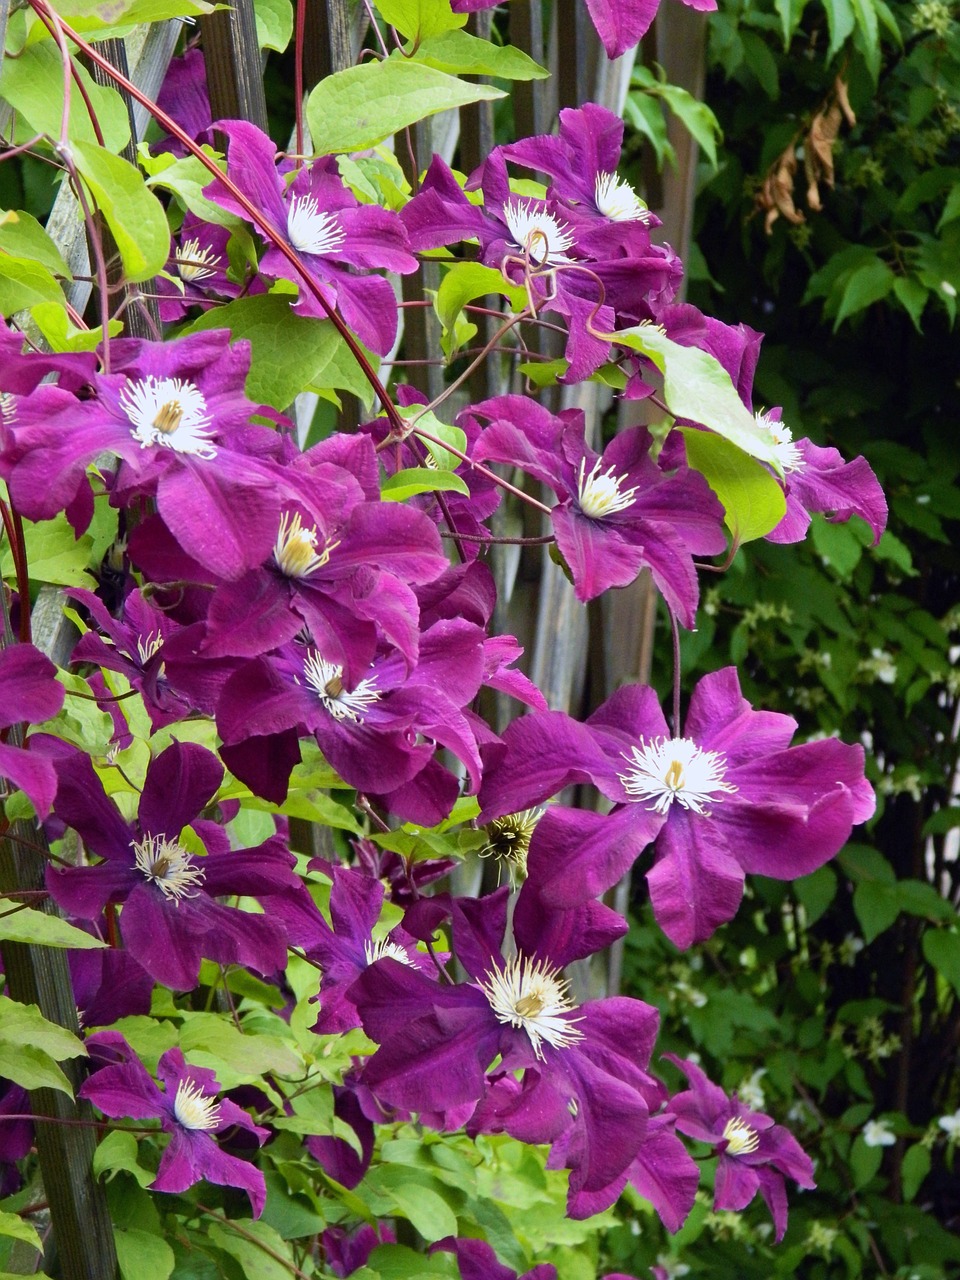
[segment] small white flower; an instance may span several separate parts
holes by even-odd
[[[751,1111],[758,1112],[763,1111],[766,1099],[763,1089],[760,1084],[760,1080],[766,1073],[766,1068],[759,1068],[748,1078],[741,1083],[736,1092],[738,1097]]]
[[[896,1137],[885,1121],[870,1120],[863,1128],[862,1135],[865,1145],[869,1147],[884,1147],[894,1145],[896,1141]]]
[[[943,1116],[938,1119],[938,1126],[947,1133],[949,1141],[952,1143],[960,1141],[960,1108],[953,1115]]]

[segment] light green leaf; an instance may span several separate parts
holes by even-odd
[[[681,430],[685,440],[688,465],[702,474],[725,508],[725,524],[738,545],[763,536],[775,528],[785,514],[786,506],[783,490],[777,481],[763,465],[723,438],[692,428]]]
[[[424,40],[412,54],[413,60],[454,75],[468,74],[487,75],[509,80],[528,81],[547,77],[550,73],[520,49],[510,45],[499,46],[463,31],[449,31]]]
[[[311,92],[307,105],[307,122],[317,155],[366,149],[408,126],[444,110],[459,107],[472,102],[505,97],[503,91],[485,85],[468,83],[426,66],[392,57],[380,62],[368,62],[328,76]]]
[[[31,315],[52,350],[58,353],[70,351],[92,351],[98,346],[102,338],[102,326],[89,329],[79,329],[71,322],[62,301],[37,303],[32,306]],[[111,337],[122,333],[123,323],[119,320],[110,320],[108,328]]]
[[[37,132],[59,140],[63,105],[63,72],[59,50],[51,39],[29,46],[16,59],[4,59],[1,95],[22,118],[28,137]],[[110,152],[123,150],[130,137],[128,114],[122,99],[116,90],[95,85],[87,70],[75,59],[72,64],[88,96],[102,131],[105,146]],[[95,145],[96,138],[87,109],[80,94],[74,90],[71,96],[69,122],[69,139],[72,148],[76,144]]]
[[[893,289],[894,294],[909,315],[917,331],[921,332],[921,320],[929,295],[928,289],[914,276],[899,276],[894,280]]]
[[[254,0],[254,6],[258,43],[261,48],[268,48],[282,53],[289,44],[293,31],[293,11],[291,0]]]
[[[386,479],[383,483],[381,493],[383,500],[399,502],[420,493],[443,491],[453,491],[468,495],[469,491],[467,484],[458,476],[450,471],[425,468],[410,468],[401,470]]]
[[[96,1177],[121,1170],[130,1173],[142,1188],[154,1181],[155,1174],[139,1164],[139,1147],[135,1134],[116,1129],[107,1133],[95,1150],[93,1161],[93,1171]]]
[[[57,1060],[87,1055],[86,1049],[80,1040],[68,1030],[44,1018],[36,1005],[25,1005],[0,994],[0,1036],[5,1042],[22,1047],[32,1047]]]
[[[293,1257],[290,1246],[276,1230],[261,1220],[237,1219],[235,1225],[244,1232],[242,1236],[228,1226],[222,1226],[218,1223],[210,1224],[209,1233],[211,1241],[237,1261],[248,1280],[289,1280],[292,1273]]]
[[[109,750],[114,731],[113,722],[108,712],[99,708],[96,702],[90,699],[90,687],[80,675],[60,670],[58,677],[69,693],[58,715],[37,728],[44,732],[50,733],[97,756],[105,756]],[[85,696],[70,696],[71,692]]]
[[[57,916],[47,914],[42,911],[27,907],[7,915],[0,914],[0,940],[66,948],[87,949],[103,948],[106,944]],[[0,900],[0,910],[5,905]]]
[[[0,1211],[0,1236],[21,1241],[29,1245],[43,1254],[43,1246],[40,1238],[34,1227],[28,1222],[17,1214]]]
[[[395,1244],[386,1244],[375,1247],[368,1260],[371,1270],[367,1273],[371,1280],[375,1276],[380,1280],[435,1280],[439,1277],[448,1277],[459,1273],[450,1269],[451,1255],[439,1252],[429,1256],[425,1256],[406,1246]],[[358,1272],[355,1280],[361,1280],[362,1273]]]
[[[170,232],[163,209],[158,199],[147,187],[140,171],[122,157],[93,144],[73,144],[73,150],[78,169],[109,226],[120,253],[127,281],[138,282],[148,280],[163,268],[170,251]]]
[[[51,1088],[72,1096],[73,1091],[64,1073],[48,1054],[27,1044],[11,1045],[0,1037],[0,1075],[13,1081],[28,1091],[40,1088]]]
[[[33,215],[21,210],[11,211],[0,219],[0,251],[13,257],[28,258],[45,267],[52,273],[72,279],[69,268],[58,247]]]
[[[856,22],[854,11],[850,0],[824,0],[830,39],[830,44],[826,55],[828,62],[837,53],[854,30]]]
[[[865,941],[869,943],[891,926],[899,916],[901,905],[896,886],[867,881],[857,884],[853,898],[853,909],[863,931]]]
[[[370,1172],[365,1182],[390,1200],[396,1211],[408,1219],[425,1240],[433,1241],[457,1233],[457,1218],[447,1201],[436,1191],[434,1179],[408,1167],[383,1165]]]
[[[950,984],[956,993],[960,996],[960,934],[942,929],[928,930],[923,934],[922,945],[925,958]]]
[[[116,535],[117,512],[103,503],[97,503],[95,522],[79,540],[62,512],[51,520],[35,522],[24,520],[24,531],[30,580],[57,585],[91,587],[94,583],[86,568],[94,563],[99,564],[105,551]],[[13,573],[12,557],[6,542],[0,560],[0,570],[5,578]]]
[[[172,1249],[162,1237],[143,1230],[114,1228],[114,1238],[120,1272],[124,1280],[168,1280],[173,1271],[176,1260]]]
[[[628,93],[624,106],[624,116],[631,125],[650,142],[654,149],[658,170],[662,170],[666,162],[676,168],[676,154],[667,137],[667,125],[661,102],[654,93],[640,91]]]
[[[370,395],[370,387],[360,367],[331,321],[298,316],[292,310],[293,294],[265,294],[235,301],[207,312],[187,329],[188,333],[217,328],[229,327],[234,339],[249,339],[252,349],[252,364],[246,383],[246,394],[251,399],[284,411],[304,389],[334,387]],[[367,353],[374,367],[378,358]]]
[[[675,85],[664,83],[655,92],[664,99],[672,112],[680,121],[703,150],[713,168],[717,168],[716,144],[722,140],[723,135],[719,122],[711,109],[685,90]]]
[[[419,406],[412,406],[405,410],[401,410],[403,417],[416,417],[416,425],[412,432],[419,437],[437,466],[440,470],[453,471],[464,459],[460,456],[466,452],[467,440],[465,432],[460,428],[443,422],[430,410],[425,411]],[[444,442],[459,452],[452,452],[436,441]],[[433,439],[427,439],[420,435],[421,430]]]
[[[139,24],[181,17],[197,17],[213,12],[215,5],[201,0],[58,0],[50,6],[63,18],[68,19],[78,31],[97,30],[101,37],[106,33],[99,28],[130,27]],[[95,19],[94,23],[73,23],[77,19]]]
[[[850,1168],[853,1178],[853,1190],[859,1190],[872,1180],[879,1170],[882,1160],[883,1148],[879,1146],[868,1146],[864,1141],[863,1137],[858,1135],[853,1144],[850,1157]]]
[[[784,473],[769,433],[762,429],[740,399],[728,374],[715,358],[701,350],[677,344],[655,325],[647,324],[605,335],[615,342],[646,354],[664,375],[664,400],[672,415],[702,424],[734,444],[752,457],[768,464],[780,477]]]
[[[201,193],[214,179],[210,172],[197,157],[190,155],[177,160],[167,152],[152,157],[144,143],[138,149],[139,162],[148,176],[147,186],[158,186],[173,192],[189,211],[209,222],[233,228],[243,226],[242,220],[209,201]],[[211,146],[203,145],[204,153],[220,162],[219,167],[225,171],[225,165],[217,152]]]
[[[878,17],[872,0],[851,0],[867,67],[872,79],[876,83],[879,75],[881,56]]]
[[[48,269],[29,258],[15,257],[0,251],[0,313],[9,316],[20,310],[29,308],[39,303],[57,303],[62,305],[64,296],[61,288]]]
[[[180,1035],[180,1047],[191,1062],[214,1068],[224,1089],[253,1080],[266,1073],[276,1073],[282,1076],[296,1076],[302,1069],[302,1062],[298,1054],[278,1036],[258,1031],[257,1035],[245,1035],[231,1023],[224,1022],[218,1015],[198,1012],[187,1014]]]
[[[526,304],[526,293],[522,287],[512,285],[498,269],[478,263],[462,262],[452,267],[444,276],[436,296],[436,310],[444,330],[442,345],[445,354],[449,356],[455,347],[454,342],[457,321],[467,303],[491,294],[506,297],[515,311],[522,310]]]
[[[383,18],[408,40],[421,41],[464,26],[468,18],[467,14],[456,14],[452,12],[448,0],[376,0],[376,6]]]

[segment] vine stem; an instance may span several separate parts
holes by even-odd
[[[475,461],[454,446],[419,427],[415,427],[412,431],[423,440],[436,445],[450,453],[501,488],[546,514],[551,514],[551,508],[502,478],[481,463]],[[404,423],[405,427],[410,431],[410,423]],[[382,442],[386,445],[390,440]]]
[[[675,738],[681,737],[681,716],[680,712],[681,696],[681,660],[679,626],[676,617],[672,611],[668,610],[670,618],[673,646],[673,729]]]
[[[310,291],[345,342],[381,404],[393,430],[402,435],[406,425],[384,386],[349,328],[328,301],[298,254],[254,204],[183,129],[164,111],[67,24],[57,19],[64,35],[122,89],[141,105],[201,163],[231,196],[261,233],[297,271]],[[31,7],[41,18],[45,13],[54,20],[47,0],[30,0]]]

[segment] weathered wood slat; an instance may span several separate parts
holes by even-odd
[[[201,32],[208,89],[213,119],[241,119],[249,121],[266,133],[268,124],[261,56],[256,29],[253,0],[233,0],[231,6],[204,16],[199,21]]]

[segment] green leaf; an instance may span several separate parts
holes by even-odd
[[[768,98],[774,100],[779,97],[779,80],[777,62],[767,44],[759,34],[748,30],[741,30],[741,38],[743,45],[745,61]]]
[[[468,495],[470,490],[463,479],[452,472],[444,470],[425,468],[408,468],[400,471],[389,477],[382,484],[381,495],[384,501],[403,501],[414,495],[427,492],[453,491]]]
[[[10,1045],[0,1038],[0,1075],[14,1081],[28,1091],[40,1088],[51,1088],[72,1096],[73,1092],[68,1080],[61,1069],[49,1055],[29,1045]]]
[[[856,21],[854,11],[850,0],[824,0],[824,7],[826,11],[830,40],[827,56],[828,62],[837,53],[854,30]]]
[[[921,318],[929,296],[929,290],[914,276],[897,276],[893,285],[893,292],[897,299],[908,313],[917,331],[921,332]]]
[[[833,568],[842,581],[848,580],[862,557],[864,548],[862,543],[856,536],[848,524],[831,523],[822,516],[816,515],[811,523],[810,532],[812,543],[824,564]]]
[[[960,997],[960,934],[942,929],[927,930],[923,935],[922,945],[925,958],[952,987]]]
[[[310,94],[307,105],[307,119],[312,141],[318,155],[367,149],[408,126],[444,110],[459,107],[475,101],[497,99],[505,96],[503,91],[485,85],[468,83],[426,66],[392,57],[381,62],[367,62],[326,77]]]
[[[231,1023],[224,1022],[218,1015],[198,1012],[187,1014],[180,1035],[180,1047],[192,1062],[214,1068],[223,1087],[230,1088],[268,1073],[276,1073],[282,1076],[296,1076],[302,1069],[301,1058],[280,1036],[258,1031],[257,1035],[245,1035]]]
[[[193,18],[214,12],[215,5],[201,0],[58,0],[52,6],[60,16],[69,20],[71,25],[80,32],[95,31],[101,39],[109,32],[127,30],[137,25],[177,18]]]
[[[668,140],[666,120],[661,102],[656,94],[649,92],[630,92],[627,97],[624,106],[624,116],[628,123],[651,143],[654,149],[658,170],[662,170],[667,162],[676,168],[676,153]]]
[[[401,411],[402,416],[417,419],[412,432],[419,437],[438,468],[442,470],[453,471],[464,460],[459,455],[466,452],[467,441],[466,434],[462,429],[442,421],[430,410],[423,410],[421,406],[415,405]],[[439,442],[444,442],[457,452],[452,452]],[[425,439],[420,432],[424,432],[433,439]]]
[[[426,1241],[434,1241],[457,1233],[457,1218],[450,1206],[435,1188],[437,1184],[433,1178],[407,1166],[383,1165],[372,1169],[364,1181],[363,1187],[369,1187],[384,1196],[398,1213],[407,1218]]]
[[[155,1173],[139,1164],[139,1146],[135,1134],[118,1129],[114,1129],[106,1134],[95,1150],[93,1160],[93,1173],[98,1177],[121,1170],[131,1174],[142,1188],[148,1186],[155,1178]]]
[[[9,914],[0,914],[0,940],[64,948],[85,949],[103,948],[106,944],[60,918],[26,906]],[[0,899],[0,911],[5,904]]]
[[[837,307],[834,325],[834,333],[845,319],[887,296],[894,287],[896,278],[891,268],[880,257],[874,257],[869,261],[852,271],[844,280]]]
[[[863,1137],[858,1135],[853,1144],[850,1157],[850,1169],[853,1179],[853,1190],[859,1190],[872,1180],[878,1172],[882,1161],[883,1148],[879,1146],[869,1146],[864,1142]]]
[[[293,33],[293,11],[291,0],[254,0],[254,8],[258,43],[260,47],[282,52],[287,48]]]
[[[879,76],[881,56],[878,19],[877,12],[871,0],[851,0],[866,64],[871,77],[876,85]]]
[[[68,279],[72,278],[69,268],[58,247],[34,216],[20,209],[0,216],[0,251],[13,257],[28,258],[54,273]]]
[[[724,138],[719,122],[711,109],[688,92],[678,86],[664,83],[656,89],[657,94],[665,100],[670,109],[703,150],[713,168],[717,168],[716,144]]]
[[[226,211],[206,199],[201,193],[214,179],[210,172],[198,158],[192,155],[177,159],[167,153],[151,156],[145,144],[139,144],[138,155],[141,166],[148,176],[147,186],[158,186],[173,192],[189,211],[209,222],[236,229],[244,225],[239,217]],[[220,156],[210,146],[204,145],[202,149],[206,155],[219,161],[219,167],[225,171],[225,164]]]
[[[56,303],[63,306],[64,296],[58,283],[48,269],[29,258],[15,257],[0,251],[0,313],[6,316],[41,303]]]
[[[210,1224],[209,1233],[211,1241],[237,1261],[248,1280],[289,1280],[292,1273],[293,1257],[290,1247],[277,1231],[264,1222],[244,1218],[223,1226],[217,1222]],[[237,1230],[230,1230],[234,1224]]]
[[[814,872],[799,878],[794,883],[794,891],[805,909],[808,927],[816,923],[828,908],[836,896],[838,882],[836,874],[832,867],[825,865]]]
[[[102,340],[102,326],[89,329],[78,329],[69,318],[62,299],[56,302],[50,301],[33,304],[30,313],[51,349],[56,353],[95,350]],[[122,332],[123,323],[119,320],[111,320],[107,326],[111,338]]]
[[[123,1280],[169,1280],[175,1265],[175,1257],[172,1249],[162,1237],[143,1230],[114,1228],[114,1235],[118,1265]]]
[[[90,587],[95,584],[87,569],[93,563],[99,564],[106,549],[115,536],[117,524],[117,512],[100,503],[97,522],[79,540],[62,512],[51,520],[35,522],[24,520],[24,531],[30,580],[57,585]],[[13,562],[9,547],[5,541],[0,563],[0,572],[6,578],[13,574]]]
[[[60,53],[53,41],[48,39],[24,49],[17,58],[4,58],[0,95],[20,116],[27,130],[26,137],[36,134],[43,134],[57,140],[60,136],[63,101],[63,73]],[[96,85],[86,69],[74,58],[72,66],[88,96],[103,134],[105,148],[112,152],[122,150],[130,138],[129,120],[123,100],[116,90]],[[70,100],[69,137],[71,149],[77,144],[96,144],[96,136],[81,94],[74,88]]]
[[[170,232],[163,209],[158,199],[147,187],[139,170],[122,157],[96,145],[75,143],[72,148],[78,169],[109,226],[120,254],[126,279],[131,282],[145,282],[163,268],[170,251]]]
[[[408,40],[423,41],[464,26],[469,15],[452,13],[448,0],[376,0],[376,6],[383,18]]]
[[[869,943],[892,925],[900,914],[901,906],[897,888],[893,886],[867,881],[857,885],[853,898],[853,908],[864,934],[865,941]]]
[[[252,360],[245,390],[250,399],[285,411],[300,392],[309,388],[334,387],[370,395],[370,387],[354,357],[331,321],[298,316],[292,310],[293,294],[265,294],[240,299],[209,311],[188,327],[187,334],[217,328],[230,328],[233,339],[247,339],[251,342]],[[379,364],[376,356],[370,356],[373,366]]]
[[[913,1200],[930,1171],[931,1165],[931,1158],[930,1151],[920,1143],[916,1143],[906,1150],[901,1168],[902,1187],[904,1200],[908,1202]]]
[[[896,875],[890,864],[879,851],[869,846],[854,843],[846,846],[838,855],[837,860],[846,875],[855,882],[871,881],[892,885],[896,883]]]
[[[8,1043],[37,1049],[57,1060],[85,1056],[87,1052],[81,1041],[70,1031],[44,1018],[36,1005],[25,1005],[0,994],[0,1037]]]
[[[604,335],[619,344],[641,352],[652,360],[664,376],[664,398],[670,412],[678,418],[686,418],[706,426],[750,455],[771,466],[778,476],[784,474],[770,434],[758,425],[756,420],[740,399],[727,372],[715,358],[703,351],[675,343],[657,326],[646,324]]]
[[[456,323],[467,303],[491,294],[506,297],[515,311],[521,310],[526,304],[526,294],[523,288],[511,284],[498,269],[477,263],[463,262],[452,267],[444,276],[436,296],[436,310],[444,330],[442,341],[444,353],[449,356],[455,348]]]
[[[370,1276],[377,1276],[381,1280],[434,1280],[438,1277],[449,1277],[460,1273],[450,1267],[452,1256],[446,1252],[425,1256],[405,1246],[397,1244],[386,1244],[375,1247],[369,1258]],[[360,1280],[361,1273],[357,1273],[357,1280]]]
[[[514,81],[528,81],[548,77],[550,73],[520,49],[510,45],[499,46],[457,29],[424,40],[411,55],[413,60],[447,73],[456,75],[465,74],[486,75]]]
[[[738,545],[766,535],[782,520],[786,510],[785,498],[781,486],[764,466],[722,437],[693,428],[685,428],[681,430],[685,440],[688,465],[702,474],[725,508],[725,524]]]
[[[43,1254],[43,1245],[35,1227],[17,1214],[0,1211],[0,1237],[22,1241]]]

